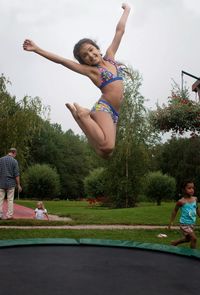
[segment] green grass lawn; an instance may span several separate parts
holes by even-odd
[[[0,221],[0,240],[15,239],[38,238],[72,238],[76,239],[83,238],[108,239],[119,240],[128,240],[141,242],[165,244],[169,245],[172,240],[177,239],[181,236],[180,230],[157,229],[146,230],[140,229],[129,230],[125,229],[121,230],[117,229],[113,230],[83,230],[49,229],[13,229],[9,228],[5,229],[1,228],[1,225],[59,225],[70,224],[74,225],[83,224],[120,224],[133,225],[137,224],[144,225],[168,225],[169,219],[175,203],[169,202],[170,203],[163,202],[161,206],[157,206],[152,203],[140,203],[136,208],[120,209],[113,209],[97,206],[90,206],[86,201],[45,201],[45,206],[50,214],[69,217],[72,217],[72,222],[58,221],[53,221],[23,220],[4,220]],[[34,209],[36,202],[34,201],[25,201],[21,200],[16,202],[17,203]],[[167,238],[157,238],[158,233],[163,233],[167,234]],[[197,237],[200,238],[200,228],[196,229]],[[178,224],[178,215],[175,224]],[[196,224],[200,224],[200,218]],[[188,248],[188,244],[182,246]],[[200,249],[200,244],[197,248]]]
[[[148,225],[167,225],[173,208],[175,203],[169,202],[163,202],[161,206],[157,206],[153,203],[140,203],[136,208],[113,209],[97,206],[98,205],[91,206],[85,201],[45,201],[45,206],[50,214],[53,214],[61,216],[70,217],[72,220],[72,224],[124,224],[129,225],[133,224]],[[36,202],[32,201],[17,201],[17,203],[34,209]],[[178,224],[178,215],[175,223]],[[200,224],[200,221],[198,220],[197,224]]]

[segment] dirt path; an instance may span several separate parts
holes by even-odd
[[[1,224],[0,229],[4,228],[15,229],[57,229],[76,230],[90,230],[94,229],[103,230],[112,230],[117,229],[122,230],[127,229],[131,230],[132,229],[147,229],[145,230],[159,229],[166,230],[167,228],[167,226],[163,226],[145,225],[78,225],[70,226],[72,225],[54,226],[6,226],[2,225]],[[176,226],[173,226],[172,229],[177,229],[180,227]]]

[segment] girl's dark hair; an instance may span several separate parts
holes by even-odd
[[[96,42],[88,38],[84,38],[80,40],[75,44],[73,51],[74,56],[78,61],[80,64],[84,64],[84,62],[80,56],[80,50],[83,44],[90,44],[97,48],[99,51],[100,49],[99,47],[96,43]]]
[[[184,190],[188,183],[194,183],[194,180],[192,179],[187,179],[183,181],[181,186],[182,190]]]

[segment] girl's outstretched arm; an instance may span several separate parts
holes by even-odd
[[[114,37],[111,44],[108,48],[106,52],[106,56],[115,58],[114,57],[117,51],[121,41],[123,35],[125,31],[126,23],[131,9],[129,5],[123,2],[122,7],[124,10],[122,15],[118,23],[117,22],[116,31]]]
[[[71,60],[67,59],[55,54],[42,49],[31,40],[27,39],[26,39],[23,44],[23,49],[26,51],[28,51],[36,53],[41,56],[55,63],[61,64],[62,65],[73,71],[77,72],[84,75],[88,75],[88,66],[80,64]]]

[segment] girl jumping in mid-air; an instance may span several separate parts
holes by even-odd
[[[130,10],[130,6],[122,3],[123,13],[117,25],[114,37],[106,52],[105,56],[103,57],[97,44],[93,40],[85,38],[81,40],[75,45],[73,53],[79,63],[59,56],[44,50],[39,47],[31,40],[25,40],[23,46],[24,50],[28,51],[32,51],[54,62],[62,65],[73,71],[86,76],[101,90],[102,94],[99,100],[95,104],[92,110],[85,109],[76,103],[72,104],[67,103],[66,106],[71,112],[74,118],[87,137],[90,143],[99,155],[105,158],[109,157],[112,153],[115,146],[116,134],[116,126],[119,116],[119,112],[123,97],[123,92],[122,69],[119,64],[115,60],[115,55],[117,51],[124,33],[127,20]]]

